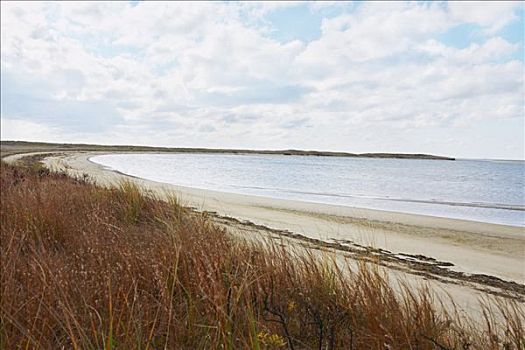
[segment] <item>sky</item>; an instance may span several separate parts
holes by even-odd
[[[525,159],[524,120],[524,2],[514,2],[141,2],[2,2],[1,8],[1,140],[24,140],[53,142],[254,149],[300,149],[328,151],[426,153],[466,158]]]

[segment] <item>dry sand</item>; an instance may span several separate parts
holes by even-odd
[[[124,179],[132,180],[144,189],[158,195],[175,194],[183,205],[207,212],[220,224],[228,227],[231,231],[244,236],[262,234],[275,237],[306,247],[337,252],[339,257],[348,257],[352,260],[378,261],[393,274],[409,276],[410,283],[419,284],[426,281],[436,290],[441,289],[451,294],[460,307],[469,312],[477,308],[477,296],[486,292],[525,301],[525,233],[523,228],[460,220],[331,205],[235,194],[177,186],[131,177],[105,168],[90,161],[90,157],[105,153],[90,153],[72,152],[48,157],[43,161],[50,169],[65,171],[74,176],[88,175],[96,183],[103,186],[114,186]],[[3,159],[13,162],[23,155],[15,155]]]

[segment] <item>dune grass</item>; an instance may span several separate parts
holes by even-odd
[[[270,243],[245,241],[228,234],[204,215],[182,208],[173,197],[167,202],[146,196],[132,183],[123,183],[118,189],[103,189],[89,183],[39,169],[13,167],[2,162],[0,220],[1,255],[0,348],[6,349],[279,349],[524,349],[523,313],[518,305],[503,300],[486,302],[485,320],[466,320],[441,308],[432,293],[426,288],[394,290],[391,282],[369,263],[351,271],[318,254]]]

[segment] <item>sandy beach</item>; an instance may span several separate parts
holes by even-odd
[[[475,306],[479,292],[508,296],[523,301],[525,296],[525,237],[524,228],[469,221],[314,203],[269,198],[228,193],[170,185],[128,176],[106,168],[90,161],[90,157],[104,153],[88,152],[73,152],[51,155],[43,161],[51,170],[66,171],[70,176],[82,176],[86,174],[98,185],[113,186],[126,179],[136,182],[140,187],[159,196],[175,194],[184,206],[206,212],[220,224],[244,236],[263,233],[313,248],[335,251],[346,257],[364,260],[374,260],[398,274],[408,274],[415,283],[426,282],[434,283],[436,287],[454,295],[455,300],[465,309]],[[23,155],[5,157],[6,161],[14,162]]]

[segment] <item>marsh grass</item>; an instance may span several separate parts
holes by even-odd
[[[181,207],[174,197],[165,202],[145,196],[133,183],[124,183],[117,189],[98,188],[81,179],[74,179],[40,169],[16,168],[2,163],[0,220],[1,256],[0,348],[8,349],[279,349],[524,349],[523,311],[517,304],[503,300],[484,300],[484,321],[465,319],[444,309],[427,288],[415,290],[406,286],[396,291],[389,280],[372,264],[363,264],[352,271],[337,264],[333,258],[277,244],[242,240],[234,237],[212,223],[206,216]]]

